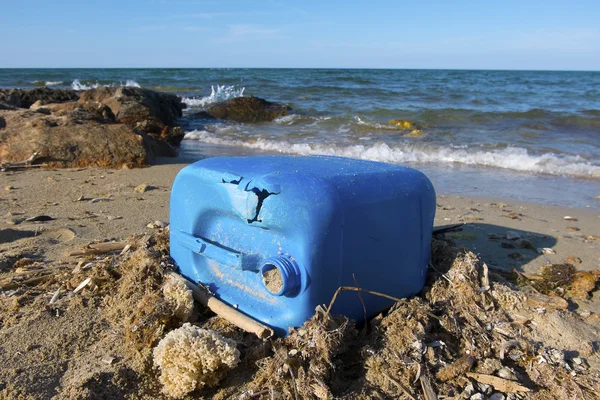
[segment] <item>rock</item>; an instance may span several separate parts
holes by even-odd
[[[271,121],[278,117],[288,115],[291,108],[281,104],[270,102],[261,98],[250,96],[252,97],[237,97],[214,105],[207,110],[208,114],[216,118],[227,120],[231,120],[239,122],[260,122]]]
[[[501,393],[497,392],[493,394],[489,397],[489,400],[504,400],[507,398]]]
[[[538,253],[547,255],[556,254],[556,251],[551,248],[540,248],[542,249],[538,249]]]
[[[9,185],[5,187],[5,190],[8,191],[14,190],[14,187]]]
[[[564,216],[563,219],[567,221],[578,221],[578,219],[574,217],[570,216]]]
[[[37,152],[36,162],[44,162],[53,167],[83,167],[87,166],[117,168],[122,166],[135,167],[146,165],[153,154],[149,148],[144,146],[144,135],[135,132],[123,124],[110,124],[96,114],[91,113],[82,108],[78,108],[71,112],[61,116],[45,115],[28,110],[0,111],[7,124],[7,128],[0,131],[0,163],[8,163],[21,162]]]
[[[50,103],[62,103],[72,101],[76,101],[79,99],[79,95],[75,90],[67,89],[50,89],[46,87],[40,87],[42,88],[28,89],[0,89],[0,103],[19,108],[29,108],[35,103],[39,101],[39,106]]]
[[[166,228],[169,224],[166,222],[157,220],[152,223],[150,223],[146,226],[149,228],[154,229],[161,229]]]
[[[0,117],[0,130],[5,128],[6,126],[6,122],[4,118],[2,117]]]
[[[600,196],[596,196],[595,199],[595,200],[600,201]]]
[[[134,188],[134,191],[140,193],[144,193],[148,191],[156,189],[154,188],[156,187],[146,184],[147,183],[143,183]]]
[[[175,126],[178,118],[182,117],[182,110],[186,107],[178,96],[171,94],[158,92],[147,89],[130,87],[100,87],[83,92],[79,101],[80,104],[91,101],[107,105],[113,112],[117,121],[133,127],[137,124],[146,121],[154,121],[166,126]]]
[[[513,240],[520,239],[521,237],[517,232],[508,230],[510,231],[506,231],[505,236],[507,240]]]
[[[499,370],[498,369],[497,375],[502,378],[505,379],[510,380],[517,381],[517,379],[516,375],[513,370],[510,369],[510,368],[504,367]]]
[[[470,398],[470,400],[483,400],[485,399],[485,395],[481,393],[475,393],[477,394],[473,394]]]
[[[580,231],[580,229],[576,227],[566,227],[565,229],[569,231],[574,231],[572,232]]]

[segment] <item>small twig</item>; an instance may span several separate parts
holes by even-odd
[[[326,311],[326,316],[327,318],[330,314],[331,309],[337,298],[338,294],[342,291],[355,291],[368,293],[377,296],[386,298],[398,302],[402,302],[403,299],[398,298],[385,294],[357,287],[345,286],[340,286],[335,292],[331,301]]]
[[[295,400],[298,400],[298,393],[297,389],[296,380],[291,367],[289,368],[289,372],[292,378],[294,392],[295,398]]]
[[[398,388],[407,396],[412,400],[416,400],[416,398],[405,388],[397,381],[390,376],[386,373],[384,371],[383,375]]]
[[[357,293],[362,305],[363,309],[364,318],[365,322],[365,327],[368,327],[367,320],[367,313],[365,303],[362,294],[360,290],[358,290]],[[354,274],[354,272],[352,275],[356,288],[359,289],[359,286],[356,278]]]
[[[436,269],[432,263],[430,263],[429,266],[429,268],[431,268],[438,273],[449,282],[451,286],[454,286],[453,282],[448,278],[446,274],[442,273],[438,270]]]
[[[269,389],[264,389],[262,390],[251,395],[250,394],[250,398],[253,398],[261,396],[263,394],[269,393]]]

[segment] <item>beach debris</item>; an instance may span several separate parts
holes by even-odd
[[[598,281],[600,277],[600,273],[594,274],[593,272],[585,271],[578,271],[575,276],[568,290],[568,291],[573,297],[585,299],[589,297],[590,293],[595,290]]]
[[[110,365],[111,364],[112,364],[115,359],[115,357],[105,355],[105,356],[102,357],[101,360],[103,362]]]
[[[159,343],[153,352],[154,365],[161,371],[159,379],[163,386],[163,393],[176,398],[180,398],[195,390],[217,385],[225,376],[229,370],[236,367],[240,361],[240,353],[234,340],[225,338],[213,330],[202,329],[185,322],[183,326],[168,333]]]
[[[0,164],[0,171],[5,172],[3,171],[14,169],[26,168],[31,167],[37,167],[41,165],[33,165],[33,162],[38,158],[39,154],[38,152],[33,152],[31,156],[27,159],[23,161],[14,163],[10,163]]]
[[[112,201],[113,199],[109,197],[101,197],[99,198],[92,198],[90,201],[90,203],[96,203],[103,202]]]
[[[30,218],[25,218],[23,222],[45,222],[55,220],[55,218],[45,215],[38,215],[40,216],[28,217]]]
[[[148,228],[155,229],[163,229],[165,228],[170,224],[164,221],[157,220],[153,222],[148,224],[146,227]]]
[[[527,295],[527,304],[531,307],[536,309],[543,308],[548,308],[566,310],[568,307],[568,302],[564,299],[560,297],[556,296],[550,296],[540,293],[532,292]]]
[[[578,219],[574,217],[570,216],[564,216],[563,219],[567,221],[578,221]]]
[[[549,286],[552,289],[559,287],[564,287],[568,286],[572,283],[575,278],[575,275],[577,271],[575,267],[572,264],[567,263],[563,264],[549,264],[543,266],[541,270],[541,275],[544,281],[544,284]]]
[[[79,284],[73,291],[73,293],[77,293],[87,286],[92,281],[92,277],[88,277]]]
[[[516,382],[491,375],[467,372],[466,376],[471,378],[480,383],[486,384],[492,386],[497,390],[505,393],[528,392],[531,390],[526,387],[521,385]]]
[[[206,306],[218,315],[247,332],[254,333],[259,338],[264,339],[273,336],[274,333],[272,329],[261,323],[247,316],[236,309],[228,305],[215,297],[206,289],[194,284],[175,272],[170,272],[169,276],[184,283],[192,293],[193,298],[201,304]]]
[[[590,236],[586,236],[586,239],[590,241],[600,241],[600,237],[596,236],[588,235]]]
[[[54,304],[59,299],[60,295],[60,288],[58,288],[54,294],[49,302],[50,305]]]
[[[508,240],[514,240],[521,239],[521,235],[514,231],[509,231],[511,230],[507,231],[506,230],[505,237]]]
[[[156,189],[156,187],[150,185],[145,183],[139,185],[134,188],[134,191],[140,193],[144,193],[148,191]]]
[[[5,190],[8,191],[14,190],[14,187],[10,185],[9,185],[5,187]]]
[[[168,276],[163,286],[162,291],[167,302],[171,304],[174,311],[174,316],[180,320],[186,322],[190,320],[194,309],[194,301],[192,292],[183,281],[172,276]]]
[[[115,252],[120,252],[127,246],[128,242],[105,242],[101,243],[95,243],[67,252],[67,256],[79,256],[94,255]]]
[[[423,393],[424,396],[426,400],[438,400],[437,394],[435,392],[428,377],[424,375],[423,374],[420,378],[420,382]]]
[[[567,257],[566,262],[569,264],[575,265],[576,264],[581,264],[582,262],[581,258],[571,255]]]
[[[575,227],[571,227],[569,226],[565,228],[566,230],[575,232],[580,231],[580,228]]]
[[[593,199],[600,201],[600,196],[597,196]]]
[[[556,252],[554,249],[550,248],[538,248],[537,251],[539,254],[543,254],[547,255],[556,254]]]

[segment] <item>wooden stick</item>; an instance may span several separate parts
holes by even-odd
[[[390,376],[386,373],[384,371],[383,375],[398,388],[407,396],[412,400],[416,400],[416,398],[405,388],[397,381]]]
[[[420,381],[423,393],[426,400],[438,400],[438,398],[434,390],[428,377],[423,375],[420,377]]]
[[[259,338],[264,339],[274,335],[273,330],[265,325],[251,318],[237,310],[213,296],[205,290],[174,272],[170,272],[168,275],[183,282],[192,292],[193,298],[200,303],[206,306],[218,315],[242,329],[248,332],[256,334]]]
[[[501,378],[495,376],[468,372],[466,375],[471,378],[475,379],[476,381],[481,383],[493,386],[496,390],[507,393],[522,392],[529,392],[530,389],[515,382]]]
[[[119,252],[123,250],[128,244],[127,242],[108,242],[104,243],[100,243],[90,244],[82,248],[73,250],[67,252],[67,256],[81,256],[103,254],[113,252]]]
[[[13,282],[1,285],[0,289],[5,290],[10,290],[15,289],[23,285],[26,285],[37,284],[41,282],[45,281],[53,277],[55,275],[53,274],[47,274],[41,276],[32,278],[24,281]]]
[[[3,170],[10,169],[16,169],[25,167],[29,167],[35,160],[39,154],[38,152],[34,152],[29,158],[23,161],[14,163],[0,164],[0,168]]]

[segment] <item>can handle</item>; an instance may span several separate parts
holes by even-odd
[[[251,269],[253,262],[252,257],[249,256],[235,250],[225,247],[219,244],[193,235],[182,231],[173,231],[172,234],[174,234],[177,242],[194,252],[225,265],[236,268],[240,268],[243,270]]]

